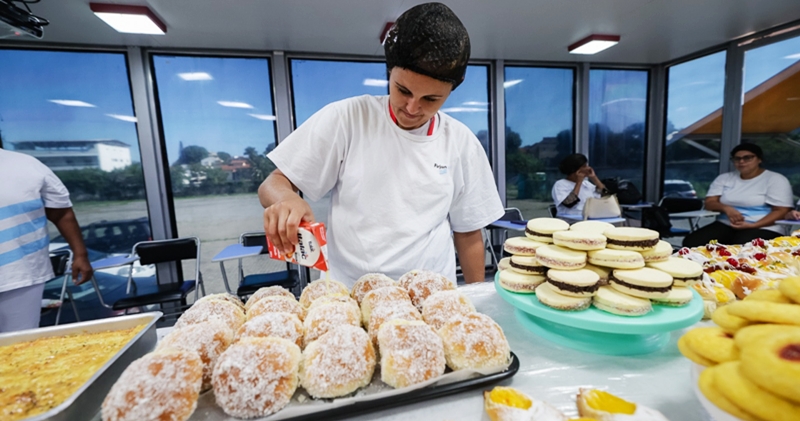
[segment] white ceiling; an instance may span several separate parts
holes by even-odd
[[[800,0],[443,0],[463,21],[471,36],[473,58],[546,61],[590,61],[616,63],[662,63],[755,32],[800,19]],[[43,0],[30,6],[34,13],[51,21],[41,42],[52,43],[206,49],[306,52],[374,56],[383,54],[378,39],[385,22],[394,20],[404,11],[422,1],[353,0],[107,0],[108,3],[148,5],[168,26],[168,34],[161,36],[119,34],[93,15],[88,6],[89,0]],[[575,56],[567,53],[567,45],[593,33],[616,34],[621,36],[621,44],[594,56]]]

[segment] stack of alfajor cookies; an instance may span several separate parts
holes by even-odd
[[[682,306],[688,304],[693,296],[687,285],[702,278],[702,267],[694,262],[670,257],[673,249],[667,242],[660,241],[657,231],[642,228],[618,227],[598,221],[583,221],[571,225],[556,218],[535,218],[527,223],[525,237],[509,238],[503,248],[513,255],[502,266],[499,276],[499,284],[507,290],[519,293],[535,293],[542,304],[561,310],[570,311],[584,310],[592,305],[603,311],[626,316],[640,316],[652,311],[652,303],[670,306]]]

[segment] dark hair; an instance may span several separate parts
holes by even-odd
[[[454,90],[464,79],[471,50],[469,36],[465,27],[451,9],[440,3],[427,3],[413,7],[402,14],[388,32],[384,45],[388,73],[395,67],[399,67],[452,84]]]
[[[763,160],[763,151],[761,147],[755,144],[751,143],[742,143],[733,148],[730,154],[731,157],[734,157],[735,154],[740,151],[746,151],[751,152],[757,156],[761,160]]]
[[[569,155],[562,160],[558,167],[560,172],[565,175],[569,175],[577,171],[584,165],[588,163],[588,160],[586,156],[582,154],[577,153]]]

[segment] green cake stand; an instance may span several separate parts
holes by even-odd
[[[659,350],[669,341],[671,331],[691,326],[701,320],[704,312],[703,300],[697,292],[693,290],[694,298],[688,305],[681,307],[671,307],[653,304],[653,311],[643,316],[630,317],[617,315],[602,311],[593,306],[581,311],[560,311],[541,304],[534,294],[517,293],[506,290],[499,285],[499,272],[495,276],[495,287],[498,293],[503,299],[514,307],[517,320],[526,328],[541,337],[563,346],[591,353],[614,355],[634,355],[650,353]]]

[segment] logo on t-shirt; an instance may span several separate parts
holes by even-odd
[[[446,174],[447,172],[447,166],[445,165],[441,165],[434,163],[434,168],[435,168],[439,170],[439,174]]]

